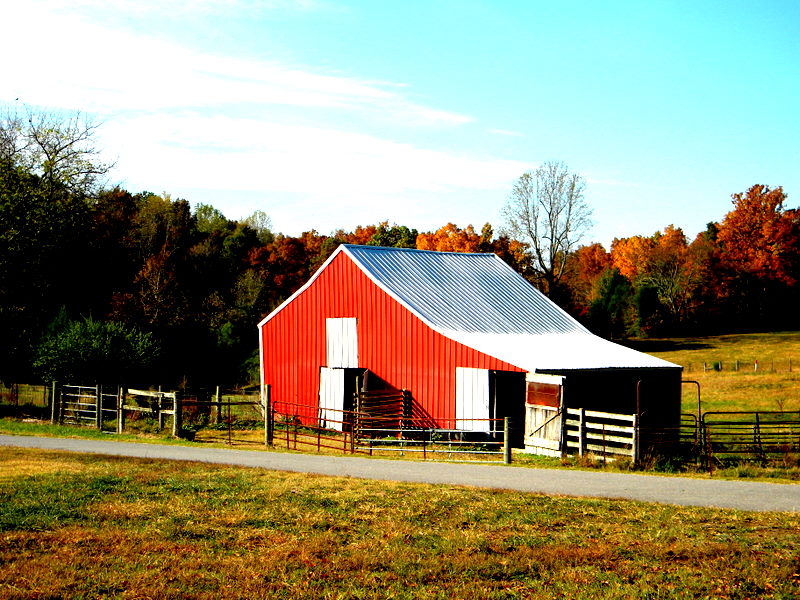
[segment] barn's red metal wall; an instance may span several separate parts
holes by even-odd
[[[318,401],[320,366],[326,366],[326,318],[356,317],[358,321],[358,341],[359,365],[398,389],[409,389],[419,404],[436,419],[455,419],[455,376],[456,366],[512,371],[523,370],[444,337],[428,327],[407,309],[382,290],[359,269],[345,253],[341,251],[311,285],[262,326],[264,384],[270,384],[273,401],[316,405]]]

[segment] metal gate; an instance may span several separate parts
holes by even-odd
[[[119,387],[106,388],[105,391],[102,385],[91,386],[69,385],[63,385],[54,390],[51,422],[61,424],[69,424],[85,426],[93,426],[102,431],[105,421],[117,419],[118,401],[121,392]]]

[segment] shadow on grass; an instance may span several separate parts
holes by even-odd
[[[44,407],[27,404],[20,405],[0,404],[0,418],[30,418],[40,420],[45,420],[49,421],[51,415],[49,407]]]
[[[714,348],[713,346],[701,340],[697,340],[682,338],[677,339],[636,339],[627,340],[617,343],[638,351],[650,353],[675,351],[682,350],[701,350]]]

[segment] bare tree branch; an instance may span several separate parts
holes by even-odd
[[[562,162],[546,162],[535,170],[524,173],[514,184],[511,195],[503,211],[507,230],[510,235],[528,244],[532,260],[539,277],[538,284],[545,293],[552,294],[565,272],[568,256],[591,225],[591,211],[584,199],[585,181],[579,175],[571,173]]]
[[[114,165],[99,161],[100,150],[95,144],[95,135],[99,126],[79,113],[66,117],[54,113],[36,112],[27,107],[25,119],[10,111],[0,118],[0,157],[41,177],[48,196],[52,198],[58,189],[62,189],[73,195],[94,196],[104,182],[103,178]]]

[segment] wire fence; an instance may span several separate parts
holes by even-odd
[[[779,357],[766,359],[723,359],[717,360],[688,362],[682,365],[685,373],[731,372],[763,374],[768,373],[793,373],[800,372],[800,360],[790,357]]]
[[[0,383],[0,404],[15,406],[27,406],[45,408],[49,406],[50,400],[50,386],[13,383],[8,384]]]

